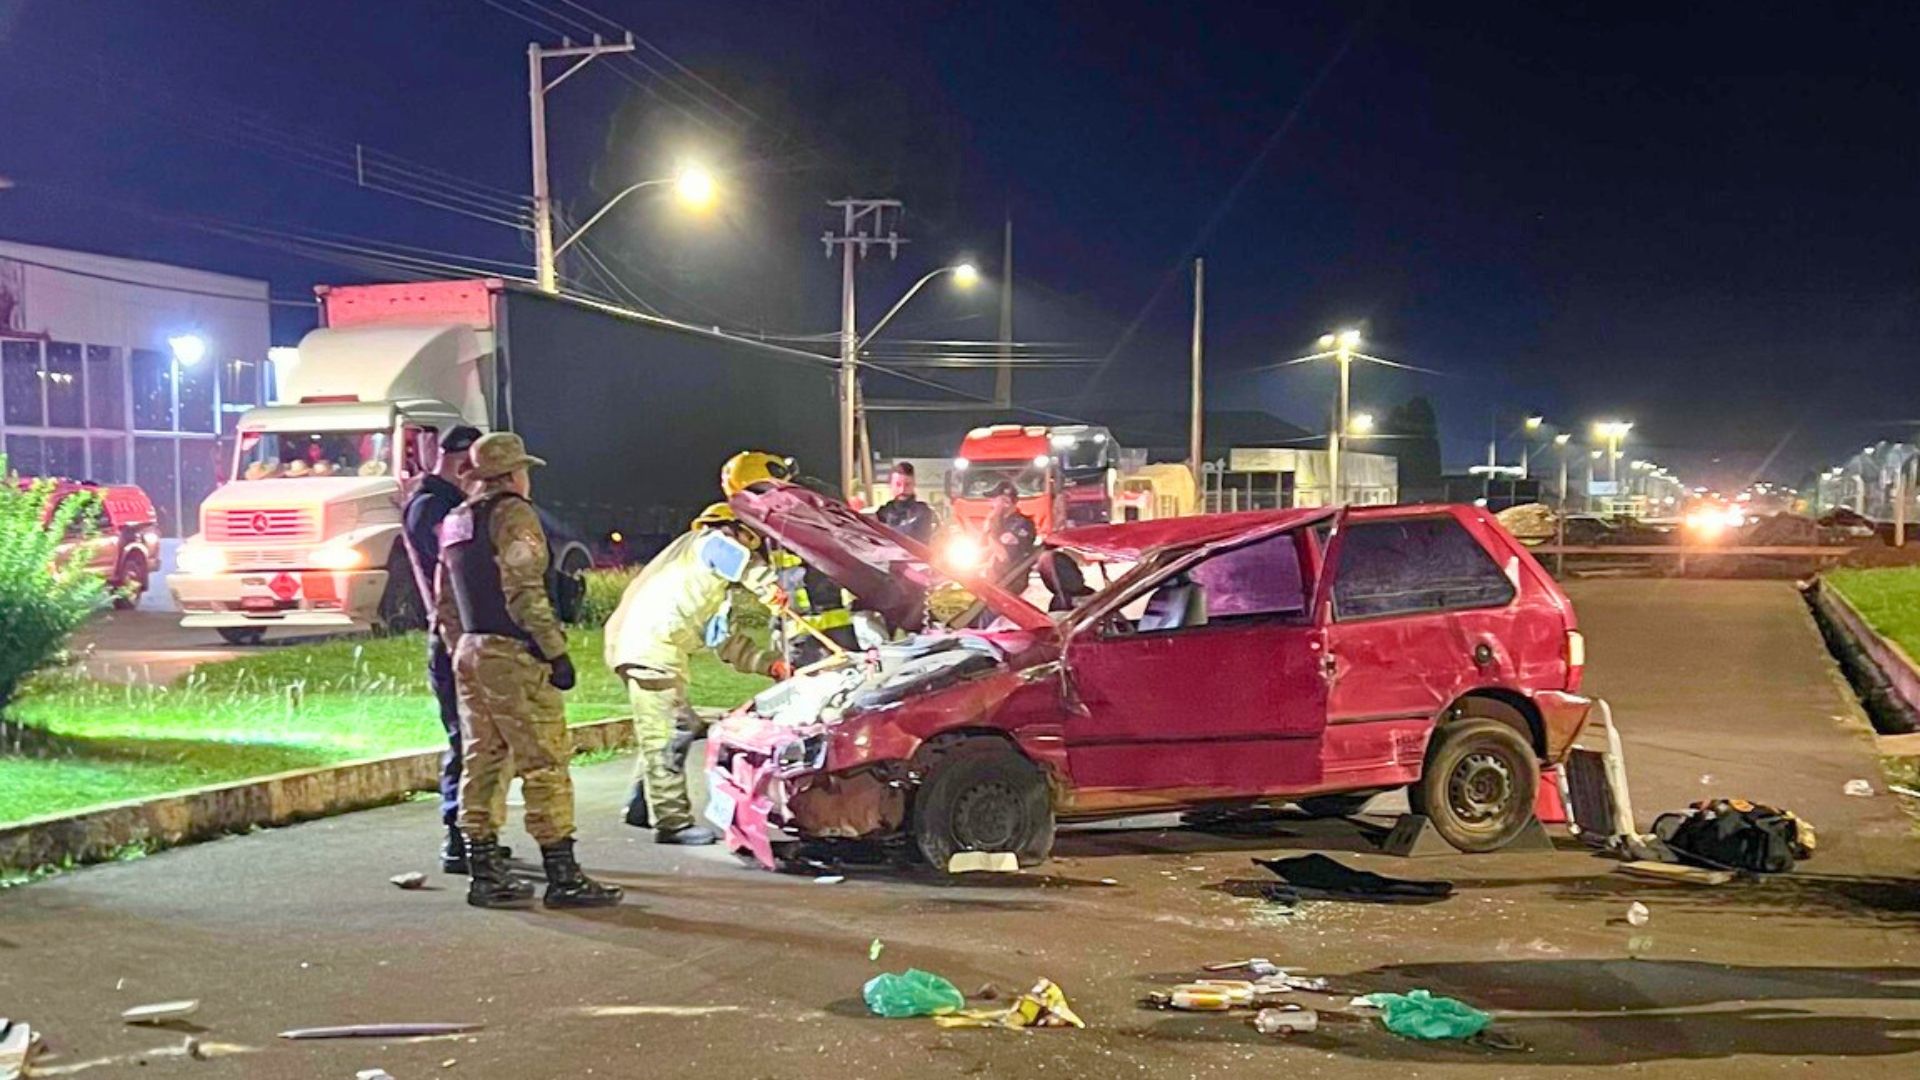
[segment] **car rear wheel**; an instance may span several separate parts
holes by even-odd
[[[1517,730],[1497,720],[1469,717],[1439,728],[1428,751],[1421,779],[1408,791],[1412,812],[1426,816],[1443,839],[1463,852],[1477,853],[1499,850],[1517,837],[1532,816],[1540,769],[1532,748]]]
[[[1049,856],[1056,827],[1049,786],[1041,770],[1006,743],[992,738],[971,738],[936,750],[914,803],[912,828],[917,847],[930,865],[943,871],[957,852],[1013,852],[1020,866],[1037,866]]]
[[[264,641],[266,630],[258,628],[234,627],[223,627],[216,629],[219,635],[228,645],[243,646],[251,646],[260,644]]]
[[[1294,805],[1307,816],[1315,818],[1339,818],[1351,816],[1358,813],[1373,799],[1377,792],[1368,792],[1318,795],[1297,800]]]
[[[117,578],[120,584],[112,603],[117,610],[129,610],[134,609],[149,586],[149,570],[147,561],[144,555],[136,551],[128,554],[122,563]]]

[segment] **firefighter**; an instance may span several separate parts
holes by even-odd
[[[803,627],[786,630],[785,659],[793,669],[803,668],[825,658],[830,652],[819,637],[826,637],[843,650],[855,651],[860,647],[843,589],[824,574],[806,565],[797,555],[776,545],[769,551],[769,559],[787,603],[787,613],[792,620],[803,621],[814,633]],[[793,460],[761,451],[745,451],[729,459],[721,470],[721,488],[729,499],[742,491],[759,489],[766,485],[799,482]]]
[[[777,652],[734,630],[727,618],[735,588],[747,590],[773,610],[783,603],[757,535],[740,523],[727,503],[714,503],[693,520],[690,530],[667,546],[627,586],[605,632],[605,660],[627,685],[639,748],[626,822],[637,827],[653,826],[657,843],[685,845],[713,844],[719,834],[695,821],[684,773],[688,750],[704,726],[693,712],[687,696],[689,662],[695,651],[712,646],[723,660],[742,672],[784,678],[789,671]]]
[[[496,841],[503,820],[496,794],[514,772],[522,779],[527,828],[541,849],[547,881],[544,903],[551,908],[609,906],[620,902],[622,890],[587,878],[574,856],[574,802],[569,766],[572,751],[561,695],[575,684],[575,670],[546,588],[548,542],[530,497],[530,468],[545,463],[529,454],[518,434],[494,431],[471,444],[467,500],[447,515],[440,529],[441,559],[436,587],[438,630],[453,652],[464,753],[458,820],[465,842],[469,877],[468,904],[481,907],[523,906],[533,897],[533,886],[510,876]]]

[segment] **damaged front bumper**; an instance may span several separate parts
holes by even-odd
[[[892,762],[868,763],[844,773],[827,773],[825,762],[829,733],[827,724],[792,729],[743,713],[730,717],[709,736],[707,820],[723,832],[728,849],[748,854],[769,870],[777,866],[776,846],[802,839],[857,839],[888,835],[898,830],[906,818],[906,767]]]

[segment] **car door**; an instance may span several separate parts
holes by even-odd
[[[1310,618],[1311,578],[1303,532],[1297,530],[1260,537],[1170,564],[1133,594],[1147,597],[1146,610],[1134,621],[1118,611],[1081,627],[1069,643],[1065,659],[1070,700],[1065,733],[1077,807],[1091,811],[1244,797],[1313,785],[1318,773],[1317,741],[1325,721],[1325,683],[1321,675],[1319,635]]]
[[[1493,656],[1462,619],[1460,614],[1510,603],[1515,592],[1507,574],[1450,512],[1406,516],[1344,515],[1334,529],[1329,555],[1330,588],[1325,591],[1321,616],[1326,628],[1325,673],[1329,682],[1326,766],[1330,774],[1418,769],[1434,719],[1474,678],[1474,673]]]

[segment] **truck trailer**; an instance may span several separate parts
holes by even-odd
[[[550,516],[559,596],[578,595],[568,584],[589,566],[597,543],[617,533],[627,540],[678,533],[701,507],[719,498],[718,469],[740,449],[766,449],[824,465],[836,455],[833,365],[826,357],[488,279],[456,281],[319,287],[320,325],[275,364],[276,400],[242,416],[227,478],[202,504],[199,529],[183,546],[168,582],[186,626],[211,628],[231,643],[255,643],[272,627],[405,629],[423,625],[424,613],[400,538],[402,502],[424,466],[428,435],[461,424],[520,433],[533,452],[552,463],[535,478],[535,499]]]

